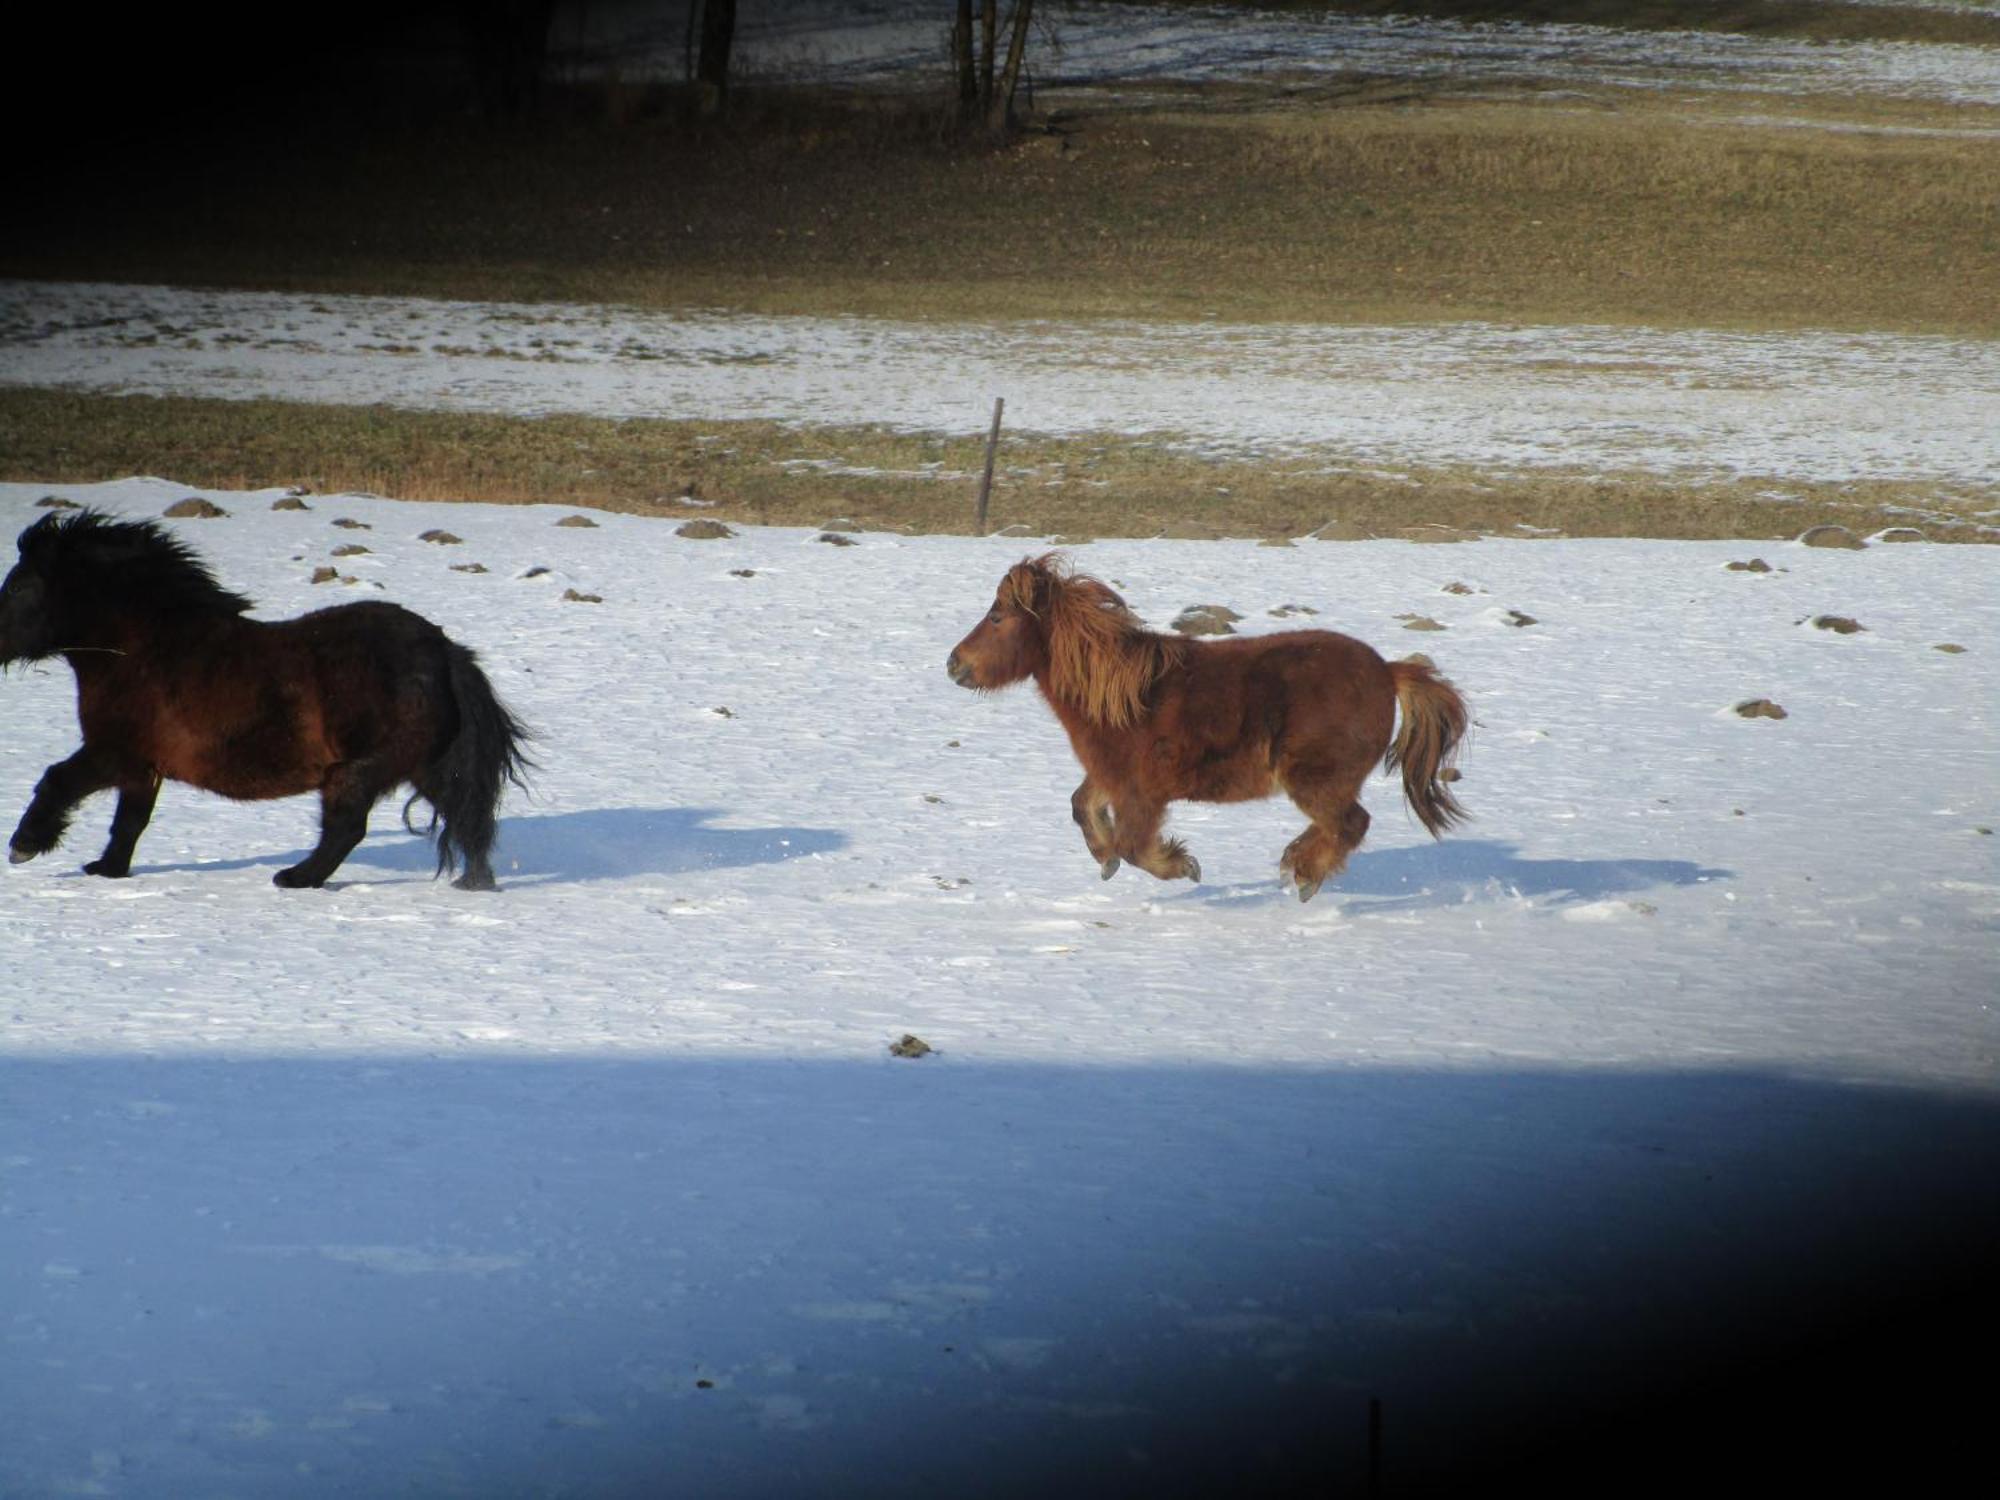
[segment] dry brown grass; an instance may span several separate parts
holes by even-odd
[[[1048,317],[1424,323],[1451,319],[1722,328],[1843,328],[2000,338],[2000,110],[1881,100],[1517,90],[1507,97],[1353,77],[1283,96],[1250,88],[1163,87],[1115,106],[1091,94],[1054,100],[1044,128],[1006,151],[954,152],[939,145],[930,106],[903,100],[750,94],[725,124],[692,124],[633,103],[527,135],[436,125],[313,137],[308,110],[298,136],[141,144],[96,171],[19,190],[8,204],[34,232],[0,240],[0,274],[339,291],[967,320]],[[13,478],[79,480],[146,471],[207,485],[305,484],[408,496],[666,508],[690,485],[732,518],[813,524],[835,515],[908,529],[965,529],[977,445],[851,429],[803,432],[763,425],[546,421],[192,401],[153,402],[0,392],[0,471]],[[1554,474],[1500,478],[1448,469],[1373,478],[1297,464],[1214,464],[1134,439],[1009,443],[994,522],[1069,533],[1143,535],[1168,527],[1295,535],[1338,515],[1377,532],[1426,521],[1495,531],[1530,526],[1584,535],[1755,536],[1790,534],[1822,520],[1870,528],[1922,513],[1939,534],[1970,537],[1991,493],[1951,496],[1898,485],[1773,487]],[[1792,25],[1796,6],[1760,3],[1757,26]],[[1751,127],[1742,115],[1809,115],[1802,128]]]
[[[300,485],[322,492],[363,491],[410,499],[580,505],[651,514],[698,514],[762,524],[819,525],[839,516],[864,527],[922,532],[968,532],[981,442],[859,429],[792,429],[765,422],[717,423],[448,415],[393,410],[0,390],[0,479],[64,484],[159,472],[191,486],[240,489]],[[1862,530],[1916,523],[1937,540],[1993,540],[2000,534],[1994,494],[1946,493],[1933,486],[1670,482],[1642,475],[1606,476],[1548,473],[1497,477],[1463,468],[1356,473],[1301,460],[1268,464],[1207,462],[1156,440],[1004,440],[990,524],[1026,526],[1034,535],[1105,536],[1192,535],[1299,536],[1337,518],[1379,536],[1430,525],[1509,535],[1780,538],[1828,521]]]
[[[0,273],[287,288],[951,318],[1034,316],[1428,321],[1443,317],[1779,328],[1818,326],[2000,336],[2000,153],[1989,138],[1744,128],[1707,105],[1619,97],[1614,108],[1358,89],[1298,108],[1245,92],[1161,90],[1150,114],[1070,104],[1055,130],[994,154],[955,154],[936,145],[926,110],[908,103],[767,99],[724,128],[693,128],[662,118],[519,137],[447,130],[143,160],[123,179],[92,178],[0,246]],[[1922,116],[2000,123],[2000,112],[1928,110]]]

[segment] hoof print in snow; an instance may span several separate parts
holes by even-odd
[[[741,578],[751,578],[756,576],[756,570],[749,568],[739,568],[730,570],[730,576]]]
[[[1319,613],[1314,607],[1297,604],[1288,603],[1268,610],[1268,614],[1276,618],[1286,618],[1294,616],[1315,616]]]
[[[332,582],[338,579],[339,575],[337,569],[323,565],[315,568],[311,576],[310,582],[315,585]]]
[[[373,550],[359,543],[352,543],[339,546],[332,549],[330,555],[337,558],[369,554]]]
[[[1458,581],[1454,581],[1443,585],[1441,591],[1451,595],[1465,596],[1474,594],[1476,590],[1470,585]]]
[[[1932,649],[1936,651],[1948,654],[1963,654],[1968,649],[1960,644],[1947,642],[1934,645]]]
[[[330,525],[344,529],[373,529],[370,524],[348,517],[340,517],[333,520]]]
[[[1763,574],[1772,572],[1771,566],[1761,558],[1755,557],[1742,561],[1732,561],[1726,564],[1726,570]]]
[[[1781,706],[1770,700],[1759,698],[1737,704],[1733,712],[1744,718],[1766,718],[1780,720],[1787,718],[1788,714]]]
[[[716,706],[711,711],[718,716],[727,719],[736,717],[734,713],[728,706]]]
[[[46,494],[33,503],[39,508],[52,509],[75,509],[79,508],[77,503],[66,498],[51,494]]]
[[[581,592],[573,588],[567,588],[561,598],[563,602],[599,603],[603,602],[602,596],[592,593]]]
[[[1504,618],[1504,623],[1516,627],[1527,627],[1539,623],[1537,619],[1518,610],[1510,609]]]
[[[1843,635],[1865,632],[1865,628],[1852,618],[1830,615],[1815,616],[1811,622],[1815,628]]]
[[[433,528],[420,533],[418,540],[437,545],[458,545],[462,543],[462,539],[456,535],[445,530]]]
[[[1928,541],[1927,535],[1919,529],[1912,527],[1891,527],[1873,535],[1870,540],[1881,543],[1898,544],[1918,543]]]
[[[488,571],[484,564],[476,562],[461,564],[451,565],[451,571],[472,574],[482,574]]]
[[[1805,546],[1821,548],[1835,548],[1853,550],[1863,550],[1866,544],[1852,532],[1843,526],[1827,524],[1811,527],[1799,536],[1798,541]]]
[[[1402,613],[1394,617],[1404,622],[1403,628],[1410,630],[1425,631],[1442,631],[1449,627],[1427,616],[1410,613]]]
[[[1173,620],[1171,628],[1181,634],[1191,636],[1225,635],[1234,633],[1234,623],[1243,618],[1229,607],[1217,605],[1197,605],[1186,608]]]
[[[814,537],[815,542],[842,547],[850,547],[858,545],[857,541],[852,537],[841,532],[829,531],[823,531]]]
[[[191,496],[168,506],[162,514],[170,518],[220,518],[229,515],[224,509],[201,497]]]
[[[572,528],[585,528],[594,529],[599,525],[594,520],[581,514],[573,513],[557,520],[554,524],[559,527]]]
[[[1435,661],[1424,652],[1412,652],[1400,659],[1408,663],[1435,669],[1436,665]]]
[[[701,540],[730,538],[736,535],[732,528],[719,521],[702,518],[684,522],[676,528],[675,534],[686,539]]]
[[[551,571],[547,566],[536,565],[530,567],[518,576],[523,580],[531,580],[549,575]]]
[[[890,1044],[888,1049],[892,1056],[907,1058],[918,1058],[932,1053],[935,1050],[921,1039],[912,1034],[905,1034],[897,1041]]]

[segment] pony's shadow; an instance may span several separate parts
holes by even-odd
[[[1320,897],[1359,898],[1357,910],[1422,909],[1492,901],[1498,898],[1553,898],[1557,904],[1583,903],[1644,890],[1735,878],[1732,871],[1680,860],[1638,859],[1537,859],[1522,857],[1516,845],[1499,840],[1451,839],[1443,842],[1358,852],[1343,873],[1327,885]],[[1252,904],[1291,896],[1273,882],[1231,885],[1187,894],[1180,899],[1219,904]]]
[[[722,828],[710,826],[723,812],[708,808],[622,808],[505,818],[500,823],[493,861],[502,884],[551,884],[690,872],[776,863],[845,848],[849,837],[838,830],[796,827]],[[396,822],[392,805],[384,803],[369,837],[349,855],[331,885],[353,882],[356,866],[429,879],[436,866],[431,840],[409,836]],[[221,861],[150,866],[134,874],[175,873],[290,865],[303,856],[302,851]],[[423,808],[412,811],[421,828]]]

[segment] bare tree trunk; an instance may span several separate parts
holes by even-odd
[[[992,106],[996,45],[997,12],[999,0],[982,0],[982,65],[979,86],[979,104],[982,115],[989,112]]]
[[[720,113],[726,99],[728,84],[729,61],[736,15],[736,0],[705,0],[702,16],[700,52],[696,70],[698,106],[703,115]]]
[[[992,135],[1004,135],[1013,124],[1013,102],[1024,58],[1032,10],[1033,0],[1017,0],[1010,24],[1011,33],[1007,60],[999,84],[987,103],[986,125]]]
[[[957,126],[963,129],[979,112],[978,86],[972,42],[972,0],[958,0],[952,35],[952,50],[958,90],[957,107]]]

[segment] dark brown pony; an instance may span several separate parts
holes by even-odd
[[[63,656],[75,671],[83,746],[46,770],[10,841],[10,859],[18,864],[57,847],[77,804],[95,791],[118,789],[107,848],[84,869],[94,875],[125,877],[164,777],[245,801],[319,792],[323,818],[317,848],[273,878],[280,887],[321,886],[363,837],[370,808],[397,785],[410,784],[436,811],[438,874],[463,864],[460,888],[491,889],[496,807],[506,781],[522,784],[524,730],[495,697],[472,653],[417,614],[385,602],[353,603],[270,624],[243,618],[252,601],[221,587],[189,548],[152,521],[121,522],[87,509],[43,518],[21,534],[18,563],[0,586],[0,665]]]
[[[1437,838],[1466,816],[1443,782],[1468,725],[1465,704],[1452,686],[1421,661],[1386,662],[1369,645],[1335,632],[1311,630],[1198,642],[1148,631],[1113,591],[1052,554],[1017,564],[1003,578],[988,616],[951,652],[946,669],[959,685],[988,692],[1031,677],[1062,723],[1086,775],[1070,799],[1073,815],[1106,880],[1127,860],[1161,879],[1200,879],[1199,864],[1180,841],[1159,837],[1167,805],[1174,801],[1235,802],[1285,792],[1312,822],[1285,850],[1279,868],[1304,902],[1341,869],[1371,824],[1358,793],[1377,762],[1401,771],[1406,798],[1422,824]],[[1391,740],[1398,707],[1403,725]]]

